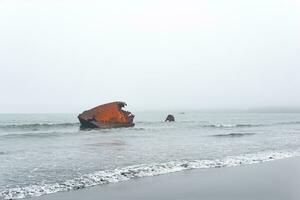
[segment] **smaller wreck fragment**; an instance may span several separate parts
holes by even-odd
[[[111,128],[126,127],[130,127],[134,126],[133,120],[134,116],[131,112],[127,111],[121,109],[127,105],[127,104],[123,102],[113,102],[111,103],[104,104],[83,112],[83,113],[78,116],[78,118],[81,124],[81,128]]]
[[[165,122],[174,122],[175,121],[175,117],[173,115],[169,114],[165,120]]]

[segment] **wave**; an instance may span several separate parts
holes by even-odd
[[[10,152],[7,151],[0,151],[0,155],[6,155]]]
[[[211,124],[209,125],[203,125],[203,127],[219,128],[226,128],[241,127],[254,127],[265,126],[262,124]]]
[[[73,123],[39,123],[19,124],[5,124],[0,125],[0,129],[29,129],[36,130],[46,128],[60,128],[75,127],[80,126],[80,122],[75,122]],[[201,125],[202,127],[221,128],[242,127],[258,127],[262,126],[279,125],[285,125],[300,124],[300,121],[292,121],[288,122],[281,122],[266,124],[209,124]],[[153,122],[149,121],[138,121],[135,123],[141,125],[164,124],[164,122],[162,121],[157,121]],[[197,123],[201,122],[202,123],[207,121],[177,121],[180,123]]]
[[[296,124],[300,124],[300,121],[293,121],[289,122],[282,122],[276,123],[279,125],[289,125]]]
[[[248,164],[252,164],[297,156],[299,156],[299,153],[293,152],[263,152],[255,154],[248,154],[237,156],[230,156],[223,159],[209,160],[194,160],[172,161],[164,163],[142,164],[109,170],[99,171],[81,176],[77,178],[67,180],[62,182],[50,184],[39,184],[22,187],[11,188],[0,192],[0,199],[20,199],[60,192],[64,191],[77,190],[83,188],[100,185],[130,180],[136,178],[154,176],[186,170],[195,169],[202,169],[226,167],[231,167]]]
[[[2,134],[0,135],[0,139],[2,138],[7,139],[26,138],[40,138],[57,137],[67,135],[77,135],[84,131],[84,132],[95,133],[108,133],[112,131],[109,129],[94,129],[80,130],[79,132],[79,128],[75,130],[64,130],[66,129],[60,130],[47,130],[39,131],[19,132],[14,132]],[[141,128],[129,128],[129,130],[138,131],[144,131],[147,129]],[[1,156],[1,151],[0,154]]]
[[[227,134],[221,134],[211,135],[214,137],[238,137],[247,136],[254,135],[257,133],[231,133]]]
[[[248,127],[261,127],[265,126],[282,125],[295,125],[300,124],[300,122],[298,121],[293,121],[289,122],[281,122],[266,124],[213,124],[203,125],[203,127],[212,128],[237,128],[241,127],[239,128]]]
[[[78,126],[81,125],[78,123],[34,123],[30,124],[16,124],[0,125],[0,129],[31,129],[35,130],[35,129],[52,128],[62,128]]]
[[[79,122],[77,123],[42,123],[24,124],[16,124],[0,125],[0,130],[21,130],[29,130],[33,131],[45,129],[56,129],[65,128],[76,127],[80,128],[80,124]],[[140,128],[132,127],[127,128],[130,130],[145,130],[145,128],[139,127]],[[84,129],[85,131],[94,130],[101,130],[99,129]],[[115,128],[115,130],[119,129],[120,128]],[[100,129],[103,130],[105,129]]]
[[[16,133],[0,135],[0,138],[12,139],[23,138],[44,138],[53,137],[62,136],[68,134],[74,134],[77,132],[71,131],[65,131],[61,132],[57,131],[52,131],[50,132],[30,132]]]

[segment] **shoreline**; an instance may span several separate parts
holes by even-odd
[[[40,200],[79,200],[83,199],[90,200],[108,199],[110,200],[125,199],[123,200],[156,199],[172,200],[177,199],[195,199],[215,200],[219,199],[238,200],[244,199],[285,200],[298,200],[300,197],[300,156],[297,157],[287,158],[263,163],[220,168],[198,169],[189,170],[157,176],[134,179],[128,181],[92,187],[75,191],[61,192],[25,199]]]

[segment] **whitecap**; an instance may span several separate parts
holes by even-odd
[[[49,194],[64,191],[75,190],[88,187],[130,180],[131,179],[159,175],[193,169],[201,169],[225,167],[232,167],[242,165],[259,163],[274,160],[292,157],[300,154],[296,152],[261,152],[256,154],[248,154],[236,156],[229,156],[222,159],[210,160],[191,160],[173,161],[162,163],[143,164],[130,166],[111,170],[98,171],[93,173],[87,174],[80,177],[64,181],[59,183],[47,184],[39,184],[22,187],[11,188],[0,192],[0,199],[19,199]]]

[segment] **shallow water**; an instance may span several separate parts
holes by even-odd
[[[0,199],[21,198],[46,194],[61,191],[73,190],[91,186],[127,180],[132,178],[156,175],[188,169],[233,166],[244,164],[249,164],[295,156],[300,153],[300,114],[276,113],[203,113],[197,112],[175,113],[176,123],[164,123],[163,119],[170,113],[160,112],[141,112],[136,114],[135,127],[129,128],[98,130],[80,130],[76,114],[0,114]]]

